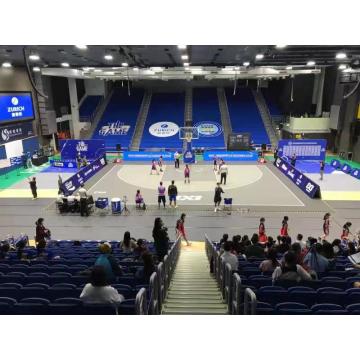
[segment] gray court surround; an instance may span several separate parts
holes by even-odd
[[[0,238],[4,237],[8,234],[18,234],[23,231],[33,238],[35,231],[35,222],[38,217],[44,217],[46,226],[51,229],[54,238],[61,239],[121,240],[125,231],[130,229],[132,236],[152,240],[151,233],[155,217],[161,216],[169,229],[169,233],[173,238],[176,221],[182,212],[187,213],[186,226],[191,241],[202,240],[205,232],[213,239],[219,239],[224,232],[231,236],[237,234],[251,234],[257,231],[260,216],[265,216],[268,235],[278,236],[282,217],[288,214],[290,233],[294,237],[299,231],[306,236],[321,236],[322,218],[324,213],[329,211],[332,215],[330,237],[335,238],[340,235],[342,226],[347,219],[353,223],[353,231],[360,227],[359,202],[328,202],[310,199],[270,164],[262,165],[250,164],[258,167],[264,175],[257,181],[229,190],[224,185],[225,195],[234,193],[234,204],[232,213],[224,211],[213,213],[213,190],[203,193],[202,205],[194,205],[189,201],[185,201],[176,209],[157,209],[156,194],[153,189],[142,189],[146,201],[151,201],[147,211],[137,210],[130,204],[130,216],[92,215],[88,218],[83,218],[78,215],[60,215],[56,213],[53,199],[0,199]],[[92,194],[105,188],[108,197],[127,194],[132,201],[137,187],[133,184],[127,184],[116,175],[124,166],[109,164],[85,185]],[[193,182],[212,176],[211,189],[214,185],[216,175],[203,164],[199,164],[201,171],[192,173]],[[166,183],[174,178],[181,191],[183,173],[177,173],[170,163],[164,174],[164,182]],[[160,177],[154,174],[146,180],[143,172],[133,175],[150,186],[150,181],[159,182]],[[229,175],[229,188],[232,181],[239,181],[231,178],[233,164],[230,164]],[[267,205],[260,205],[259,196]],[[286,206],[282,205],[278,199],[284,199]],[[139,164],[132,164],[130,168],[134,168]],[[149,175],[150,168],[146,163]],[[248,202],[254,197],[253,203]],[[273,199],[277,199],[278,206]],[[208,200],[211,205],[206,205]]]

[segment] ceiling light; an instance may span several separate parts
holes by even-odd
[[[349,67],[345,69],[342,71],[346,73],[348,72],[352,72],[352,68]]]
[[[343,59],[347,58],[347,57],[346,53],[337,53],[336,55],[336,59]]]
[[[37,61],[40,60],[40,56],[35,54],[33,54],[29,56],[29,59],[33,61]]]
[[[85,45],[75,45],[76,48],[83,50],[87,49],[87,46]]]
[[[190,65],[188,64],[190,63],[187,62],[183,63],[184,68],[185,67],[188,67]]]
[[[60,66],[64,67],[68,67],[71,65],[68,63],[64,62],[60,64],[62,65]]]
[[[188,55],[182,55],[181,58],[183,60],[188,60]]]
[[[234,70],[240,70],[240,67],[238,66],[236,66],[235,65]]]
[[[262,54],[257,54],[256,57],[257,60],[260,60],[264,58],[264,55]]]
[[[40,68],[38,67],[33,67],[33,71],[36,72],[40,72]]]
[[[243,65],[244,66],[246,67],[250,65],[250,62],[244,62]]]
[[[128,65],[129,64],[125,62],[120,65],[123,67],[127,67]]]
[[[341,70],[343,70],[347,68],[348,67],[344,64],[340,64],[342,65],[339,65],[338,69]]]
[[[275,46],[277,49],[281,49],[286,47],[288,45],[277,45]]]
[[[190,71],[190,68],[189,67],[185,67],[184,71],[185,70],[186,71]]]
[[[287,65],[286,70],[292,70],[294,68],[292,66],[288,66]]]
[[[120,67],[113,67],[110,69],[114,70],[118,70],[122,68]]]
[[[115,72],[111,71],[108,71],[103,73],[106,75],[115,75]]]
[[[113,58],[113,56],[109,54],[108,54],[104,56],[104,59],[107,60],[112,60]]]
[[[314,66],[316,64],[315,61],[308,61],[307,64],[307,66]]]
[[[134,66],[133,71],[139,71],[139,68],[137,67],[135,67]]]
[[[102,69],[95,69],[94,72],[102,72]]]
[[[187,46],[185,45],[178,45],[178,48],[183,50],[187,48]]]
[[[84,72],[85,71],[93,70],[96,68],[92,67],[83,67]]]
[[[162,72],[163,70],[163,68],[161,67],[151,67],[151,70],[154,72]]]
[[[1,65],[3,66],[1,67],[8,68],[12,67],[12,64],[9,62],[5,62]]]

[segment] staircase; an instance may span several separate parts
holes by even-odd
[[[278,138],[274,129],[272,125],[271,117],[265,100],[260,90],[259,91],[253,90],[252,92],[257,106],[263,122],[264,124],[265,129],[270,140],[272,147],[276,147],[278,142]]]
[[[228,135],[232,133],[232,128],[228,109],[225,92],[223,88],[217,88],[217,92],[221,117],[222,124],[224,137],[225,145],[226,146],[227,146],[228,140]]]
[[[144,128],[148,113],[151,102],[152,93],[150,91],[146,91],[148,92],[145,92],[144,96],[139,112],[136,123],[136,127],[134,133],[131,143],[130,148],[132,150],[138,151],[140,146],[141,139],[143,134]]]
[[[215,279],[210,274],[209,267],[209,263],[204,250],[204,242],[193,242],[191,247],[186,246],[182,248],[178,262],[165,300],[162,309],[162,314],[167,315],[183,314],[194,315],[198,315],[215,314],[224,315],[228,313],[227,305],[223,301],[222,296]]]
[[[193,103],[192,98],[193,94],[192,92],[192,88],[188,88],[186,89],[185,98],[185,102],[184,121],[184,126],[187,127],[191,127],[192,125],[192,111]],[[183,145],[183,151],[185,152],[187,148],[187,142],[184,138]]]
[[[112,90],[99,105],[96,110],[96,114],[95,114],[92,122],[90,128],[86,129],[81,129],[80,134],[80,138],[83,139],[90,139],[92,136],[99,122],[102,117],[104,112],[110,101],[112,97],[114,90]]]

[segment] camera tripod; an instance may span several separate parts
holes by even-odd
[[[122,214],[125,215],[129,215],[130,213],[130,211],[127,206],[127,200],[128,202],[127,196],[123,196],[123,199],[124,207],[122,211]]]

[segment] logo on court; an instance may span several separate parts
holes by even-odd
[[[202,196],[198,195],[188,195],[190,196],[184,195],[179,195],[178,197],[177,195],[177,200],[180,201],[200,201],[202,198]]]
[[[159,122],[152,124],[149,128],[149,132],[152,136],[159,137],[170,137],[176,135],[179,131],[179,127],[176,123],[170,122]]]
[[[204,122],[199,122],[194,126],[198,128],[199,136],[206,137],[212,137],[219,136],[221,133],[222,135],[222,127],[219,123],[215,122],[208,122],[202,121]]]

